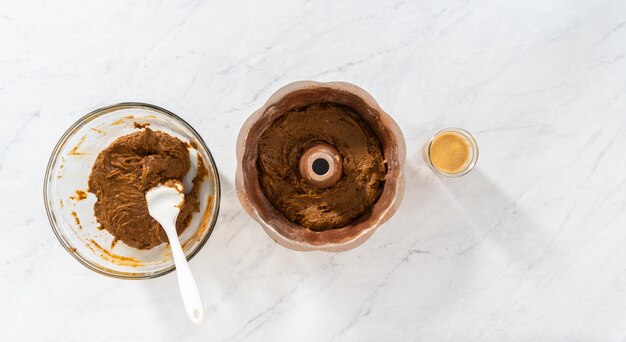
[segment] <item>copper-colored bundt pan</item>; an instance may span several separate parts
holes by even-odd
[[[320,250],[331,252],[345,251],[357,247],[370,237],[378,227],[392,216],[400,205],[404,189],[405,141],[399,126],[376,102],[367,92],[355,85],[343,82],[322,83],[310,81],[301,81],[286,85],[274,93],[263,106],[252,114],[241,128],[237,143],[237,157],[236,188],[239,199],[243,207],[264,229],[273,240],[285,247],[300,251]],[[320,102],[332,102],[347,106],[355,110],[370,126],[382,143],[384,157],[388,167],[383,191],[379,199],[369,212],[345,227],[318,232],[302,227],[283,216],[266,198],[259,185],[257,166],[258,141],[263,132],[280,116],[292,109]]]

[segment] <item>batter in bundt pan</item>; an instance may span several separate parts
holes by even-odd
[[[334,103],[318,103],[291,110],[278,118],[263,132],[258,143],[258,152],[257,165],[261,189],[272,205],[291,221],[311,230],[320,231],[343,227],[362,216],[367,214],[380,197],[383,190],[387,168],[384,160],[381,143],[367,123],[352,109],[346,106]],[[332,147],[340,157],[340,178],[332,185],[321,187],[306,181],[299,168],[300,159],[307,150],[321,144]]]

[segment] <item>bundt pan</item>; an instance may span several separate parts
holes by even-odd
[[[400,204],[404,189],[404,176],[403,169],[406,156],[405,143],[401,130],[394,120],[382,110],[375,100],[364,90],[353,84],[341,82],[322,83],[310,81],[301,81],[286,85],[274,93],[263,106],[252,114],[241,128],[237,143],[237,157],[236,188],[239,199],[243,207],[251,217],[258,221],[268,235],[279,244],[292,250],[305,251],[319,250],[330,252],[344,251],[357,247],[369,238],[379,226],[390,218],[396,211]],[[259,140],[263,133],[276,119],[293,109],[300,108],[319,103],[332,103],[348,107],[358,114],[370,127],[381,143],[383,156],[387,168],[382,193],[376,202],[367,212],[343,227],[320,231],[311,230],[289,220],[268,200],[261,188],[257,163]],[[300,173],[305,181],[325,186],[330,182],[336,181],[336,172],[342,173],[340,157],[332,147],[323,144],[315,147],[304,153],[300,160]],[[316,158],[326,160],[325,170],[330,175],[321,177],[311,172],[307,173],[307,167],[316,167],[310,162]]]

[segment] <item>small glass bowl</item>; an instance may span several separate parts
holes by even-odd
[[[436,173],[449,177],[459,177],[465,175],[473,170],[478,160],[479,152],[478,144],[472,135],[468,132],[460,128],[452,127],[441,130],[433,135],[431,139],[424,145],[423,154],[424,159],[431,169]],[[465,139],[468,144],[469,154],[468,160],[460,171],[449,173],[436,167],[433,163],[431,157],[431,147],[436,138],[445,133],[454,133],[459,135]]]
[[[52,229],[60,242],[70,254],[86,267],[98,273],[117,278],[130,279],[144,279],[153,278],[169,273],[175,268],[169,244],[162,244],[149,250],[141,250],[127,246],[122,242],[115,243],[114,238],[108,231],[102,230],[94,215],[93,206],[96,200],[95,195],[87,191],[90,172],[97,155],[112,142],[120,137],[138,130],[133,125],[150,123],[150,129],[162,131],[194,145],[199,153],[208,171],[208,175],[201,184],[200,197],[200,212],[194,214],[190,224],[179,237],[188,260],[198,253],[210,236],[217,219],[220,200],[220,185],[217,168],[209,150],[199,134],[185,121],[171,112],[153,105],[140,103],[122,103],[94,110],[80,119],[65,132],[55,147],[48,164],[44,182],[44,196],[45,206]]]

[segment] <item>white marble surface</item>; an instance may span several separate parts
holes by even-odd
[[[626,341],[626,2],[622,1],[321,1],[78,1],[4,1],[0,3],[0,341],[585,341]],[[221,171],[223,190],[220,219],[211,240],[191,263],[206,303],[206,320],[201,327],[192,326],[184,315],[174,274],[150,281],[122,281],[95,274],[79,264],[60,245],[50,230],[43,206],[42,181],[49,154],[63,131],[82,115],[98,107],[122,101],[140,101],[158,104],[184,117],[206,138]],[[367,89],[403,128],[408,148],[406,197],[398,213],[361,247],[342,254],[292,252],[273,243],[241,209],[234,193],[235,139],[242,122],[280,86],[301,79],[350,81]],[[462,126],[476,135],[482,153],[476,170],[462,179],[436,179],[420,158],[419,149],[430,133],[446,126]]]

